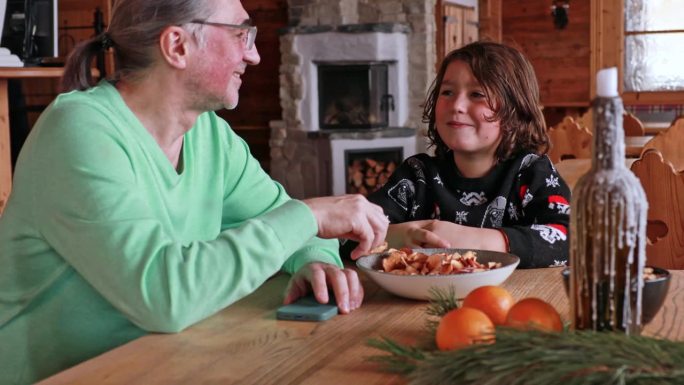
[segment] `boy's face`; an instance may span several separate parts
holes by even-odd
[[[455,60],[448,65],[441,85],[435,108],[435,124],[437,132],[444,143],[453,151],[455,156],[460,156],[494,161],[495,152],[501,139],[500,121],[488,121],[494,114],[485,96],[484,90],[474,76],[468,64],[459,60]]]

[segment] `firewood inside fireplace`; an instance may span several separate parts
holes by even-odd
[[[390,176],[397,167],[397,161],[385,161],[374,159],[370,157],[366,157],[362,159],[354,159],[347,167],[347,191],[350,193],[357,193],[366,196],[382,187],[388,180]]]

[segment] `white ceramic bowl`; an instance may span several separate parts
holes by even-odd
[[[505,281],[519,264],[519,258],[512,254],[482,250],[474,250],[476,254],[478,262],[484,264],[488,262],[500,262],[503,266],[488,271],[447,275],[398,275],[382,271],[382,260],[388,253],[369,254],[358,259],[356,263],[358,267],[376,283],[381,287],[391,293],[401,297],[420,300],[428,300],[430,296],[430,288],[435,287],[446,291],[451,285],[458,299],[464,298],[471,291],[481,286],[490,285],[499,285]],[[469,250],[463,249],[413,249],[429,255],[442,252],[451,253],[458,252],[462,254]]]

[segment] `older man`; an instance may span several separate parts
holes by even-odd
[[[334,291],[341,313],[347,313],[361,305],[364,292],[354,271],[342,268],[335,240],[321,238],[345,237],[360,241],[355,256],[383,242],[388,223],[381,209],[357,195],[297,201],[289,198],[281,186],[269,178],[249,152],[247,145],[212,110],[237,107],[243,72],[261,60],[254,44],[256,30],[239,0],[117,0],[107,32],[76,47],[68,61],[63,81],[66,90],[43,113],[22,150],[16,171],[14,191],[0,220],[0,383],[31,383],[149,332],[177,332],[209,316],[251,292],[280,269],[294,274],[284,296],[287,304],[312,289],[320,302],[328,301],[328,286]],[[95,84],[89,70],[93,56],[102,49],[113,49],[118,69],[112,78]]]

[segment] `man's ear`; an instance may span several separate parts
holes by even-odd
[[[159,42],[160,46],[160,52],[162,57],[171,67],[181,69],[186,68],[188,57],[190,50],[189,44],[190,45],[192,37],[189,32],[178,26],[170,26],[162,31]]]

